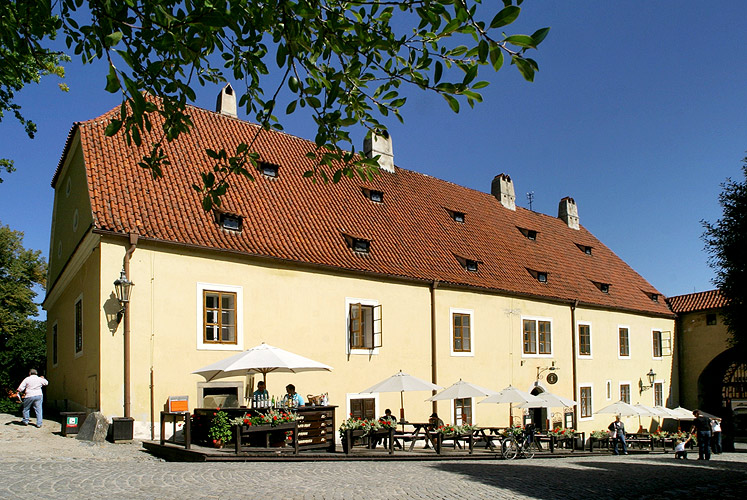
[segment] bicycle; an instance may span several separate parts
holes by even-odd
[[[514,435],[510,435],[502,442],[502,452],[503,458],[511,460],[517,457],[517,456],[529,459],[533,458],[537,450],[537,445],[534,438],[534,433],[530,432],[523,432],[521,437],[517,439]]]

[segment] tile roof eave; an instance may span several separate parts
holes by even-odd
[[[323,264],[304,262],[290,259],[228,249],[217,249],[213,247],[150,237],[139,236],[138,242],[146,241],[154,243],[198,250],[207,252],[246,257],[262,261],[294,265],[301,268],[357,275],[362,275],[373,278],[384,278],[400,282],[415,283],[424,286],[430,286],[435,283],[438,288],[449,288],[475,291],[519,298],[527,298],[556,304],[571,305],[575,303],[579,306],[596,309],[620,311],[649,316],[673,319],[677,316],[673,313],[660,313],[624,307],[615,307],[567,298],[566,299],[536,294],[523,293],[506,289],[479,286],[454,282],[411,277],[403,275],[363,270]],[[120,238],[127,238],[129,234],[103,229],[95,228],[91,231],[96,234]]]
[[[51,187],[54,189],[62,170],[66,159],[73,141],[75,134],[81,122],[74,122],[69,132],[60,158],[51,182]]]

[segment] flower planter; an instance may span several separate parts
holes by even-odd
[[[286,432],[290,431],[294,432],[294,449],[297,442],[295,434],[297,434],[297,422],[285,422],[274,426],[269,424],[261,425],[245,425],[237,426],[238,439],[236,439],[237,454],[241,449],[243,442],[250,448],[281,448],[287,445]]]

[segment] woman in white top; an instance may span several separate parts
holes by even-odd
[[[721,427],[720,423],[721,419],[716,418],[711,420],[711,446],[713,454],[721,454],[722,450]]]

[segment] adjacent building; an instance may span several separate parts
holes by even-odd
[[[483,193],[396,166],[391,136],[370,136],[364,154],[380,157],[381,171],[372,181],[345,178],[338,184],[313,183],[302,175],[313,168],[314,143],[237,119],[230,86],[221,92],[217,112],[188,108],[196,128],[163,148],[172,163],[159,181],[137,165],[146,150],[127,145],[122,136],[104,137],[104,129],[119,108],[94,119],[73,125],[51,186],[55,189],[47,295],[49,400],[68,409],[97,409],[109,416],[122,416],[125,404],[123,323],[113,285],[126,261],[133,288],[130,303],[130,410],[137,435],[147,436],[169,396],[188,395],[190,408],[222,401],[241,404],[253,384],[251,376],[210,382],[190,372],[263,342],[292,351],[334,367],[333,373],[268,374],[268,390],[278,396],[291,381],[302,395],[327,392],[340,420],[349,413],[372,417],[400,407],[400,393],[360,394],[361,390],[401,370],[445,387],[461,379],[497,390],[510,384],[527,391],[547,391],[578,400],[577,408],[514,411],[514,415],[544,425],[566,425],[589,431],[606,427],[611,417],[594,412],[619,399],[650,405],[672,403],[674,316],[660,293],[582,226],[574,199],[560,199],[557,218],[516,207],[513,178],[500,173]],[[195,188],[215,164],[204,149],[235,151],[237,144],[255,139],[253,147],[262,158],[253,180],[235,176],[219,210],[205,213]],[[438,402],[435,408],[444,421],[507,425],[510,409],[505,405],[477,404],[480,398]],[[423,392],[404,394],[407,419],[422,422],[434,409]]]

